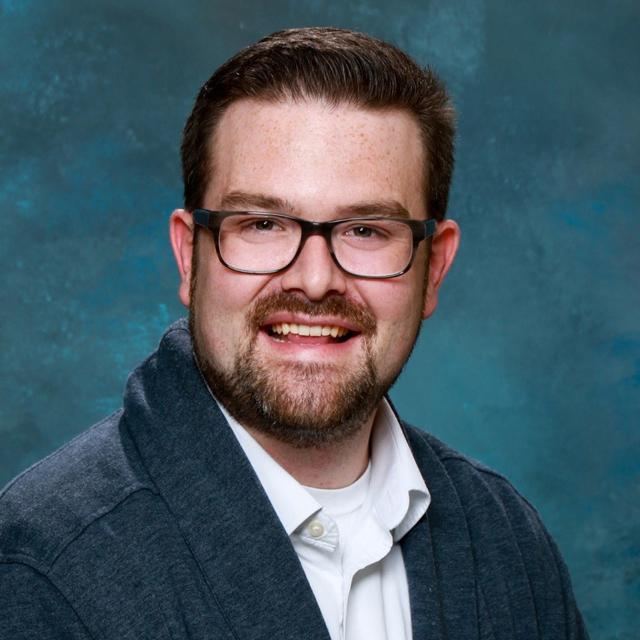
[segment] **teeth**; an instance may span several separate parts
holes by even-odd
[[[280,335],[288,335],[289,333],[304,336],[312,336],[316,337],[323,336],[330,336],[334,338],[341,337],[347,334],[348,330],[343,327],[328,325],[310,325],[291,323],[281,323],[270,326],[273,332]]]

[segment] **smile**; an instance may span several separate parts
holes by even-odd
[[[297,322],[277,322],[279,323],[268,324],[264,328],[272,339],[282,342],[315,343],[321,344],[334,343],[341,343],[347,341],[358,333],[351,330],[346,327],[333,324],[310,324]]]
[[[343,327],[332,325],[313,325],[294,323],[279,323],[271,326],[270,328],[273,333],[286,336],[289,334],[304,336],[312,336],[316,337],[323,336],[330,336],[334,338],[342,338],[348,334],[349,330]]]

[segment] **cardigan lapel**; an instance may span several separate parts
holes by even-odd
[[[237,638],[330,640],[320,611],[292,545],[248,461],[202,379],[194,361],[186,322],[181,320],[170,327],[156,352],[133,373],[127,384],[123,419],[133,438],[149,473],[176,520],[215,598]]]
[[[432,498],[428,511],[421,520],[401,541],[408,579],[411,604],[413,635],[414,640],[445,640],[480,638],[474,560],[465,515],[454,487],[443,464],[428,443],[426,436],[412,430],[405,432],[419,468],[424,476]]]

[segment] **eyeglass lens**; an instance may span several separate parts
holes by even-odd
[[[298,250],[302,235],[302,230],[298,222],[292,219],[271,214],[253,215],[241,214],[225,218],[220,226],[219,247],[222,259],[232,268],[252,272],[272,272],[284,268],[292,261]],[[386,276],[403,271],[410,262],[413,249],[413,236],[410,228],[401,221],[359,218],[341,223],[333,227],[331,238],[332,249],[336,259],[343,269],[355,275],[370,276]]]

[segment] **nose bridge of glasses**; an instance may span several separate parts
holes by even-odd
[[[324,297],[330,291],[337,293],[344,293],[346,281],[343,271],[338,262],[331,246],[332,223],[310,221],[303,219],[296,219],[300,234],[296,253],[284,269],[281,282],[283,287],[287,289],[299,289],[310,299],[318,300]],[[321,236],[317,240],[307,243],[311,236]]]
[[[323,222],[300,219],[297,221],[301,229],[301,234],[299,242],[298,254],[303,250],[308,238],[312,236],[320,236],[324,238],[328,251],[335,260],[331,239],[332,235],[332,231],[335,223],[331,221],[323,221]]]

